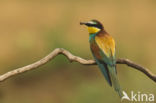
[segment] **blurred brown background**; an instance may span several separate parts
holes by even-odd
[[[68,50],[74,54],[87,59],[92,59],[92,56],[90,52],[88,38],[88,33],[85,27],[79,25],[79,21],[87,21],[92,19],[96,19],[102,22],[106,30],[115,38],[117,46],[117,58],[127,58],[137,63],[149,68],[152,72],[156,74],[156,1],[154,0],[85,0],[87,1],[81,0],[1,0],[0,5],[0,75],[10,70],[27,65],[36,61],[47,55],[49,53],[56,48],[60,47]],[[70,63],[63,55],[57,57],[49,63],[32,71],[16,76],[0,83],[0,103],[119,103],[120,101],[119,97],[113,89],[109,87],[97,66],[85,66],[78,63]],[[136,70],[130,68],[124,65],[119,65],[117,66],[120,83],[124,91],[130,94],[130,91],[145,93],[152,93],[156,95],[156,84],[142,73]]]

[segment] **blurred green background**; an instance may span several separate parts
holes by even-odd
[[[141,65],[149,68],[152,72],[156,74],[156,45],[156,0],[83,0],[1,0],[0,5],[0,75],[8,71],[27,65],[36,61],[47,55],[49,53],[56,48],[65,48],[74,54],[87,59],[92,59],[92,56],[90,52],[88,38],[88,30],[83,26],[78,25],[80,21],[87,21],[92,19],[96,19],[102,22],[106,30],[115,38],[117,46],[117,58],[127,58]],[[97,67],[98,66],[85,66],[78,63],[69,63],[65,56],[59,55],[54,60],[43,66],[34,70],[14,77],[0,83],[0,103],[120,103],[120,100],[117,94],[106,82],[103,76]],[[122,87],[129,95],[132,90],[137,93],[139,91],[142,93],[152,93],[156,95],[156,84],[141,72],[130,68],[124,65],[117,65],[118,75]],[[123,102],[128,103],[128,100]]]

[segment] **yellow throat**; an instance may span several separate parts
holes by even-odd
[[[100,31],[102,29],[100,29],[96,27],[88,27],[88,30],[89,34],[94,34]]]

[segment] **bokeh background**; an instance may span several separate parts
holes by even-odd
[[[87,21],[92,19],[96,19],[102,22],[106,30],[115,38],[117,46],[117,58],[127,58],[141,65],[149,68],[152,72],[156,74],[156,4],[156,0],[1,0],[0,3],[0,75],[8,71],[27,65],[36,61],[47,55],[49,53],[56,48],[65,48],[74,54],[87,59],[92,59],[92,56],[90,52],[88,38],[88,30],[83,26],[78,25],[80,21]],[[5,81],[0,83],[0,103],[120,103],[120,99],[116,93],[106,82],[103,76],[97,66],[85,66],[78,63],[70,63],[64,56],[60,55],[47,64],[41,67],[29,72],[15,76]],[[156,95],[156,84],[142,73],[124,65],[117,65],[118,74],[121,86],[130,96],[130,91],[145,93],[151,93]],[[123,102],[128,103],[128,100]]]

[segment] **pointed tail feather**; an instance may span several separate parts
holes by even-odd
[[[112,83],[113,86],[116,92],[118,92],[118,93],[120,97],[120,99],[123,95],[120,85],[118,79],[116,72],[116,70],[115,66],[111,66],[107,65],[110,75]]]

